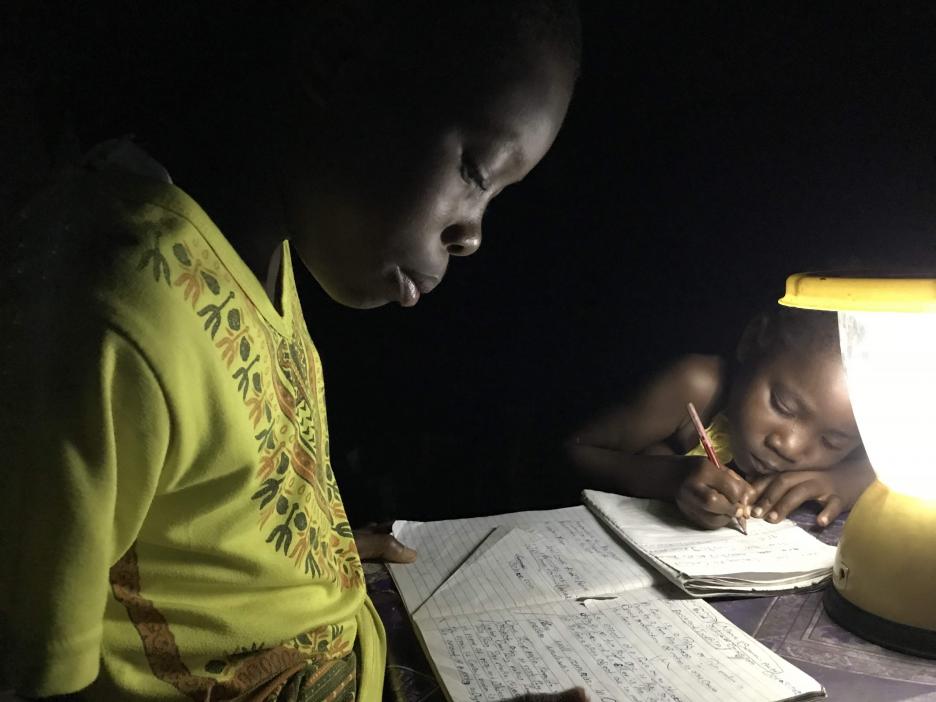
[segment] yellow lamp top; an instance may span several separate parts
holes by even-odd
[[[820,273],[796,273],[787,278],[785,296],[778,301],[782,305],[795,308],[830,311],[900,312],[936,312],[936,278],[917,276],[905,277],[858,273]]]

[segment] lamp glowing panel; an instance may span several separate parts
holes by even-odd
[[[863,444],[879,480],[895,492],[936,500],[936,451],[929,441],[936,431],[936,313],[845,312],[839,312],[840,342],[852,406]]]

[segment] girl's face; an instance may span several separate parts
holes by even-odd
[[[294,163],[287,164],[288,179],[283,201],[293,248],[322,287],[335,300],[350,307],[367,308],[394,302],[411,307],[442,280],[451,256],[468,256],[481,245],[481,222],[487,206],[505,187],[522,179],[547,153],[560,127],[570,99],[574,80],[571,68],[542,51],[537,56],[519,57],[509,72],[485,71],[481,61],[471,88],[450,84],[418,94],[399,94],[354,115],[334,116],[337,125],[315,142],[315,163],[297,152]]]
[[[833,466],[861,445],[846,385],[845,373],[840,357],[832,351],[816,354],[807,351],[780,349],[746,365],[731,388],[727,416],[732,428],[732,447],[736,464],[745,475],[752,478],[792,470],[820,470]]]

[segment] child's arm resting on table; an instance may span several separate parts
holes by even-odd
[[[703,410],[711,405],[720,388],[721,360],[711,356],[691,355],[681,359],[657,375],[629,401],[612,409],[575,434],[566,444],[569,458],[591,487],[642,497],[675,500],[685,515],[696,524],[708,528],[724,527],[737,513],[739,503],[750,503],[754,495],[753,489],[733,472],[720,470],[704,457],[678,455],[698,441],[687,414],[686,403],[691,401]]]
[[[814,500],[824,506],[816,518],[816,524],[824,528],[837,518],[841,512],[852,508],[859,497],[875,478],[873,470],[862,448],[853,455],[832,467],[822,470],[789,471],[759,478],[753,482],[757,497],[752,514],[771,522],[781,521],[791,512],[806,502]]]

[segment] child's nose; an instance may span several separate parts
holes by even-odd
[[[795,463],[802,449],[802,438],[798,432],[788,427],[787,429],[774,431],[768,434],[766,441],[768,447],[784,461],[790,463]]]
[[[454,256],[467,256],[476,252],[481,244],[481,227],[479,222],[465,222],[447,226],[442,233],[442,242],[448,253]]]

